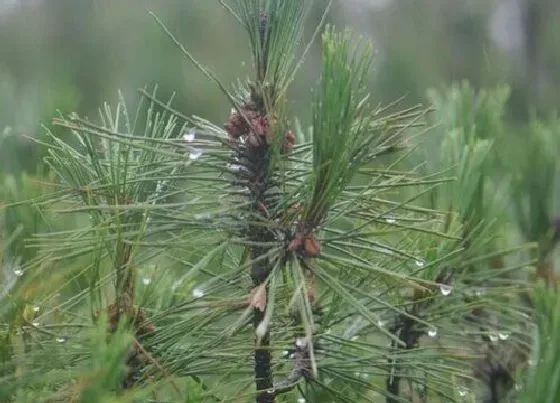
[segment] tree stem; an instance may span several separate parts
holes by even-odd
[[[271,364],[270,342],[268,328],[264,335],[256,343],[254,355],[255,359],[255,379],[257,394],[256,403],[271,403],[275,402],[275,397]],[[252,265],[251,274],[252,281],[255,287],[259,286],[265,283],[271,269],[268,259],[259,259]],[[266,310],[262,311],[258,308],[253,308],[253,324],[255,331],[264,319],[266,314]],[[264,248],[256,247],[252,249],[252,257],[253,261],[267,252]],[[266,287],[267,294],[268,296],[268,287]]]

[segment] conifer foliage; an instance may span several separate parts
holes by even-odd
[[[49,133],[47,162],[56,180],[56,188],[33,199],[33,206],[52,215],[72,215],[79,224],[70,229],[33,234],[27,244],[37,252],[24,263],[0,313],[7,326],[3,331],[1,401],[122,401],[391,402],[498,401],[518,394],[518,375],[529,363],[535,319],[531,288],[526,274],[533,264],[535,244],[510,247],[507,223],[499,213],[510,207],[491,190],[497,188],[491,169],[494,143],[489,134],[500,130],[502,92],[477,98],[468,87],[430,95],[436,112],[418,105],[397,111],[397,103],[383,107],[370,102],[369,88],[373,55],[372,45],[348,31],[324,24],[328,6],[308,45],[300,50],[309,3],[298,0],[221,0],[221,4],[246,31],[253,59],[254,76],[229,88],[191,54],[154,14],[156,22],[184,56],[220,89],[232,106],[220,124],[180,113],[154,90],[142,89],[135,114],[121,96],[115,108],[104,105],[95,121],[75,114],[52,121],[71,135],[64,141]],[[304,129],[290,110],[288,91],[311,44],[320,37],[322,68],[310,110],[311,127]],[[557,304],[553,294],[537,299],[539,329],[556,326],[550,313]],[[415,140],[426,137],[437,144],[440,158],[424,159]],[[445,122],[444,129],[432,127],[433,120]],[[537,370],[528,379],[538,382]]]

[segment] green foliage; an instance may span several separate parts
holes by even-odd
[[[560,392],[560,368],[558,364],[560,357],[558,338],[560,337],[560,321],[558,314],[560,307],[560,293],[547,288],[540,284],[535,293],[537,334],[535,338],[535,344],[532,359],[527,370],[528,374],[525,386],[520,395],[520,402],[551,403],[556,401]]]
[[[372,158],[372,146],[378,134],[370,129],[371,112],[367,110],[365,86],[371,63],[371,49],[351,49],[352,38],[349,31],[342,34],[336,33],[332,27],[327,27],[323,37],[323,67],[321,80],[313,106],[313,174],[311,180],[311,197],[303,219],[315,226],[321,223],[337,198],[352,179],[357,169],[368,159]]]
[[[276,104],[278,96],[283,94],[293,79],[293,75],[297,46],[302,41],[304,13],[304,2],[286,1],[281,2],[268,0],[234,0],[231,6],[222,3],[239,21],[247,32],[253,56],[253,61],[256,67],[256,85],[261,87],[251,89],[260,94],[256,97],[264,98],[266,103],[270,105]]]
[[[558,158],[560,151],[560,123],[557,119],[553,119],[549,122],[533,121],[528,127],[526,135],[522,137],[517,146],[524,150],[523,156],[511,164],[513,175],[512,197],[516,220],[523,236],[530,241],[540,242],[544,240],[549,233],[554,215],[559,213],[558,204],[560,169]],[[545,254],[550,253],[549,245],[543,245]]]
[[[503,139],[503,114],[507,90],[475,92],[466,84],[432,96],[439,128],[434,130],[439,158],[429,159],[404,145],[426,131],[423,107],[391,112],[394,105],[371,107],[367,87],[372,57],[371,47],[355,41],[351,33],[328,26],[322,35],[323,65],[312,108],[312,127],[291,126],[283,98],[299,64],[294,53],[303,33],[304,5],[299,1],[236,0],[222,4],[247,31],[255,63],[255,80],[238,84],[234,95],[187,51],[156,16],[157,22],[191,62],[218,86],[233,108],[224,129],[200,117],[188,117],[144,89],[134,117],[121,94],[114,110],[106,104],[95,121],[73,114],[55,119],[53,123],[68,133],[66,139],[47,132],[48,164],[56,179],[57,191],[33,197],[33,207],[48,209],[50,214],[75,216],[80,225],[32,236],[28,244],[37,250],[24,264],[25,277],[17,281],[25,299],[11,298],[1,312],[2,361],[1,398],[8,401],[47,400],[95,402],[170,401],[290,401],[299,397],[311,402],[445,401],[484,400],[485,387],[496,378],[495,367],[510,375],[519,369],[529,354],[532,308],[523,301],[530,288],[521,271],[534,263],[526,256],[533,245],[512,245],[497,214],[506,208],[496,194],[495,145]],[[546,334],[556,302],[543,296],[538,303],[540,334]],[[411,157],[419,158],[426,169],[401,170]],[[285,147],[294,132],[303,142]],[[533,374],[529,384],[542,387]],[[504,382],[504,394],[512,388]]]

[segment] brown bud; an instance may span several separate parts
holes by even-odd
[[[307,236],[304,240],[304,244],[303,244],[305,252],[309,257],[315,257],[319,255],[321,251],[320,243],[314,235],[309,235],[311,236]]]
[[[292,150],[295,143],[295,136],[292,130],[288,130],[285,135],[285,139],[282,150],[284,152],[289,152]]]
[[[290,243],[288,247],[288,250],[291,251],[296,251],[300,249],[302,247],[303,243],[301,236],[296,235],[296,236]]]

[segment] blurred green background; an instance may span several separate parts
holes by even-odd
[[[0,0],[0,169],[5,172],[36,171],[41,151],[26,138],[41,135],[40,123],[47,124],[59,108],[63,113],[74,111],[92,117],[103,101],[114,101],[120,88],[128,98],[135,97],[137,88],[158,82],[161,95],[177,92],[176,105],[183,113],[200,115],[218,123],[224,121],[229,110],[227,102],[214,85],[203,77],[168,40],[148,14],[148,10],[155,11],[184,44],[200,61],[209,66],[225,84],[251,74],[251,63],[244,34],[218,2],[211,0]],[[466,79],[476,88],[508,83],[512,89],[507,111],[509,122],[524,123],[533,111],[544,115],[560,101],[560,26],[556,23],[560,16],[560,2],[551,0],[335,0],[328,21],[339,26],[347,25],[374,41],[378,53],[372,85],[374,97],[386,103],[406,94],[405,104],[413,104],[424,100],[427,87],[441,88],[455,81]],[[310,88],[319,76],[319,44],[317,40],[292,90],[292,107],[304,122],[308,121],[309,113]],[[309,17],[306,37],[310,37],[326,1],[316,0]]]
[[[517,202],[527,196],[530,201],[508,215],[520,221],[526,217],[520,213],[527,205],[526,224],[520,228],[525,241],[540,241],[549,229],[551,217],[558,217],[560,196],[558,150],[537,138],[560,138],[560,119],[550,119],[560,101],[560,24],[560,0],[335,0],[326,21],[339,27],[350,26],[355,32],[373,40],[376,51],[375,68],[370,84],[374,100],[386,104],[404,96],[399,108],[420,103],[434,103],[438,112],[430,123],[444,123],[426,143],[421,158],[438,167],[440,139],[457,128],[471,128],[478,138],[494,138],[498,144],[492,152],[501,156],[493,165],[494,194],[503,191],[502,180],[514,171],[518,186],[504,192]],[[0,0],[0,208],[8,203],[31,199],[54,189],[41,161],[47,149],[31,139],[45,139],[43,125],[49,126],[53,116],[74,112],[95,119],[99,108],[105,101],[114,104],[121,89],[127,101],[136,101],[139,88],[159,84],[158,98],[163,99],[176,92],[174,107],[186,115],[199,115],[221,125],[227,118],[231,107],[216,85],[208,80],[181,54],[147,12],[154,11],[185,46],[226,85],[252,75],[252,64],[245,33],[217,0]],[[8,245],[7,238],[27,239],[35,232],[53,231],[80,226],[73,218],[45,217],[39,209],[26,205],[0,212],[0,247]],[[291,89],[289,109],[307,125],[310,120],[311,89],[320,76],[320,41],[316,40]],[[305,39],[309,40],[328,0],[315,0],[308,16]],[[5,254],[13,260],[31,261],[36,251],[15,241]],[[511,90],[470,95],[470,87],[458,87],[447,93],[445,89],[466,79],[474,89],[494,89],[507,84]],[[15,280],[7,264],[3,268],[3,292],[9,291]],[[501,102],[506,99],[505,120],[501,120]],[[528,147],[530,135],[536,139],[534,148]],[[12,261],[16,269],[20,262]]]

